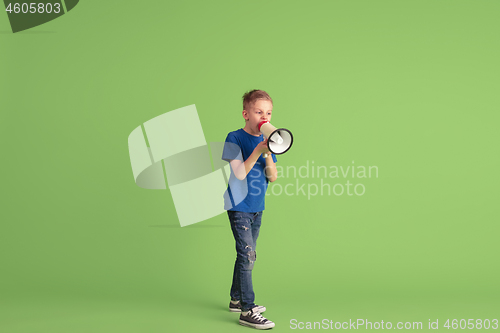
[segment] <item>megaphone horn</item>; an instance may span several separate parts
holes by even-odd
[[[293,141],[293,137],[291,132],[287,129],[281,128],[278,129],[272,125],[267,121],[263,121],[258,124],[258,128],[261,133],[268,139],[267,144],[269,151],[277,155],[283,154],[289,150],[292,145]]]

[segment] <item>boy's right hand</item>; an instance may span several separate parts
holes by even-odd
[[[267,138],[265,138],[264,141],[261,142],[255,147],[254,152],[256,152],[260,154],[265,153],[269,153],[269,150],[267,146]]]

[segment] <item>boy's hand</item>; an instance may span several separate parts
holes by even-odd
[[[256,152],[260,154],[265,153],[269,153],[269,150],[267,146],[267,138],[264,138],[264,141],[261,142],[255,147],[254,152]]]

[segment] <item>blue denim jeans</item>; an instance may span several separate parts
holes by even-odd
[[[259,233],[261,224],[262,212],[251,213],[232,211],[227,211],[235,241],[237,254],[234,268],[232,285],[230,292],[231,299],[236,300],[240,300],[242,311],[247,311],[255,306],[254,300],[255,296],[252,283],[252,272],[256,258],[256,243]]]

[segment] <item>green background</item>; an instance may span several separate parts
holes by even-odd
[[[276,323],[275,331],[290,331],[290,320],[306,321],[365,319],[374,322],[422,321],[426,332],[429,318],[442,326],[447,319],[500,319],[498,195],[499,179],[498,131],[500,1],[323,1],[313,2],[265,1],[109,2],[86,0],[65,16],[29,30],[12,34],[6,13],[0,16],[2,183],[0,306],[0,331],[8,333],[29,332],[230,332],[251,330],[238,325],[238,315],[227,310],[235,250],[228,220],[224,214],[198,224],[180,228],[169,190],[144,190],[134,184],[126,138],[135,127],[156,116],[187,105],[196,104],[207,142],[224,140],[228,132],[243,127],[241,95],[254,88],[266,90],[274,99],[273,124],[291,129],[295,138],[294,146],[278,160],[278,165],[299,167],[309,161],[324,166],[377,165],[380,177],[362,180],[367,192],[362,196],[268,196],[257,248],[258,258],[253,272],[257,303],[268,307],[265,316]],[[274,185],[292,183],[293,179],[279,179]],[[325,179],[332,184],[347,180]],[[317,184],[320,179],[302,179]]]

